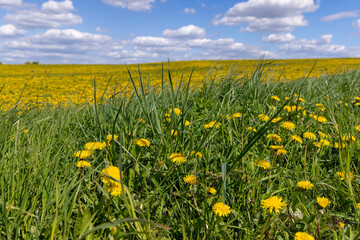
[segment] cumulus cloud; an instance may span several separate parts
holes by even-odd
[[[107,32],[110,30],[106,28],[96,27],[95,30],[96,32],[105,33],[103,32]]]
[[[167,52],[172,53],[177,52],[181,52],[189,50],[184,44],[183,42],[177,41],[172,40],[167,38],[148,36],[139,36],[132,40],[131,43],[134,49],[137,50],[145,51],[150,52]]]
[[[17,27],[11,24],[8,24],[0,26],[0,37],[13,37],[21,35],[23,35],[27,32],[26,31],[22,29],[18,29]]]
[[[68,11],[74,10],[72,3],[72,1],[68,0],[61,2],[56,2],[51,0],[42,4],[41,10],[35,9],[30,9],[18,11],[17,13],[12,14],[8,14],[4,17],[4,21],[12,24],[18,27],[27,29],[44,28],[57,28],[63,26],[68,26],[77,25],[82,23],[82,18]]]
[[[359,11],[355,10],[356,11],[345,11],[337,13],[331,15],[325,16],[320,19],[323,21],[331,21],[338,20],[344,18],[353,17],[357,17]]]
[[[295,40],[295,36],[290,33],[281,33],[277,34],[270,34],[269,36],[261,38],[263,42],[274,43],[280,43],[289,42]]]
[[[192,14],[196,13],[196,10],[192,8],[184,8],[183,11],[185,13]]]
[[[0,8],[10,9],[14,8],[19,7],[22,5],[22,0],[0,0]]]
[[[101,0],[105,3],[116,7],[126,8],[132,11],[146,11],[151,10],[152,6],[152,2],[153,3],[156,1],[154,0]]]
[[[252,32],[275,32],[292,31],[295,27],[306,26],[307,22],[302,14],[305,12],[313,12],[318,9],[319,5],[315,4],[313,0],[273,0],[269,1],[259,0],[249,0],[246,2],[241,2],[236,4],[225,13],[224,16],[218,15],[213,22],[214,25],[227,25],[231,26],[243,24],[247,24],[247,27],[242,28],[242,30]]]
[[[360,57],[360,47],[347,47],[342,45],[332,44],[331,41],[333,36],[330,34],[322,35],[320,39],[316,39],[310,40],[303,39],[291,42],[279,47],[279,51],[286,55],[290,57],[297,57],[295,58],[304,57],[308,58],[329,57]]]
[[[356,30],[360,32],[360,19],[356,20],[356,21],[352,23],[352,25]]]
[[[167,29],[163,31],[163,36],[167,38],[172,38],[187,39],[204,38],[206,34],[206,33],[205,29],[199,27],[191,24],[191,25],[184,26],[178,29],[174,30]]]

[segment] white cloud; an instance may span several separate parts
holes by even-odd
[[[196,10],[192,8],[184,8],[183,11],[185,13],[192,14],[196,13]]]
[[[153,3],[156,1],[154,0],[101,0],[105,3],[116,7],[126,8],[132,11],[146,11],[151,10],[152,6],[152,2]]]
[[[261,38],[263,42],[274,43],[280,43],[289,42],[295,40],[295,36],[290,33],[281,33],[277,34],[270,34],[269,36]]]
[[[348,47],[341,45],[332,44],[331,41],[332,37],[331,33],[326,35],[322,35],[320,39],[316,39],[310,40],[303,39],[291,42],[279,47],[280,52],[289,57],[294,57],[298,58],[303,57],[307,58],[330,57],[360,57],[360,47]]]
[[[106,28],[96,27],[95,30],[96,32],[105,33],[103,32],[107,32],[110,30]]]
[[[344,18],[353,17],[357,17],[359,11],[355,10],[356,11],[345,11],[330,15],[322,17],[321,20],[324,21],[331,21],[338,20]]]
[[[187,39],[204,38],[206,34],[206,33],[205,29],[195,26],[191,24],[191,25],[184,26],[178,29],[174,30],[167,29],[163,31],[163,36],[167,38],[172,38]]]
[[[135,50],[138,50],[150,52],[158,52],[156,53],[163,52],[173,53],[176,52],[181,52],[189,50],[190,49],[186,47],[183,42],[177,41],[172,40],[167,38],[148,36],[140,36],[135,38],[135,39],[131,41],[131,44]]]
[[[30,9],[18,11],[17,13],[12,14],[8,14],[4,17],[4,21],[12,24],[21,28],[26,28],[24,29],[33,28],[57,28],[63,26],[68,26],[77,25],[82,23],[82,18],[68,11],[74,10],[72,3],[72,1],[68,0],[61,2],[55,2],[51,0],[44,3],[43,2],[41,10],[35,9]]]
[[[319,5],[315,4],[313,0],[249,0],[246,2],[241,2],[236,4],[225,13],[224,16],[218,15],[213,22],[214,25],[229,25],[231,26],[243,24],[247,24],[248,26],[241,29],[251,32],[267,32],[271,31],[275,32],[292,31],[295,27],[306,26],[307,22],[302,14],[304,12],[312,12],[318,9]]]
[[[43,3],[41,9],[44,12],[46,12],[61,13],[70,11],[75,9],[74,8],[71,0],[66,0],[62,2],[58,2],[51,0],[50,1]]]
[[[0,26],[0,37],[14,37],[19,35],[23,35],[27,32],[25,30],[21,29],[19,29],[15,26],[11,24],[8,24]]]
[[[0,0],[0,8],[11,9],[16,7],[20,7],[22,4],[22,0]]]
[[[360,19],[356,20],[356,21],[352,23],[352,25],[356,30],[360,32]]]

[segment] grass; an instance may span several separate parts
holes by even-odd
[[[267,78],[264,63],[260,61],[254,71],[246,77],[239,79],[235,70],[220,79],[210,73],[198,89],[191,89],[191,73],[188,79],[172,78],[171,71],[163,71],[160,88],[152,88],[146,81],[141,79],[141,71],[128,71],[134,87],[133,94],[119,92],[115,98],[79,105],[32,107],[18,105],[0,114],[0,164],[1,168],[0,183],[0,239],[247,239],[293,239],[296,232],[305,232],[318,239],[359,239],[360,211],[356,206],[359,201],[359,132],[355,126],[360,125],[358,104],[360,76],[360,71],[352,71],[312,78],[304,77],[296,81],[282,82]],[[83,149],[87,142],[105,142],[108,135],[119,137],[101,150],[95,150],[87,160],[92,167],[79,168],[74,165],[80,160],[73,154]],[[275,213],[262,208],[261,201],[272,196],[281,197],[286,206]],[[220,217],[213,212],[212,206],[220,201],[231,207],[231,213],[226,217]],[[122,192],[120,196],[112,196],[109,185],[102,183],[101,176],[121,184]],[[108,166],[118,167],[123,173],[119,179],[101,173]],[[292,135],[302,136],[306,132],[316,133],[316,139],[310,140],[301,137],[303,144],[291,140]],[[168,158],[173,153],[182,153],[187,161],[177,165]],[[297,182],[307,180],[315,185],[311,190],[298,189]],[[315,200],[320,196],[328,198],[331,202],[326,208],[320,207]],[[273,143],[266,135],[277,133],[283,138],[281,143]],[[140,147],[134,142],[142,137],[150,141],[150,147]],[[183,180],[186,175],[196,175],[196,183],[191,186]],[[264,169],[256,165],[259,159],[266,160],[272,168]],[[286,121],[292,121],[296,127],[293,131],[280,126]],[[278,155],[271,145],[283,146],[287,153]],[[317,147],[323,137],[321,133],[326,134],[330,145]],[[322,123],[317,120],[309,114],[325,117],[327,121]],[[259,120],[260,113],[269,116],[268,122]],[[342,139],[345,134],[353,136],[356,141]],[[216,189],[216,194],[208,193],[207,186]],[[94,100],[99,95],[94,81]],[[212,121],[216,121],[212,128],[203,128]],[[200,152],[202,156],[191,155],[191,151]],[[344,172],[345,179],[341,180],[338,172]],[[271,121],[278,117],[283,118],[275,124]],[[271,96],[278,96],[280,101],[273,100]],[[346,225],[341,229],[338,222],[342,222]],[[178,108],[182,114],[175,114]],[[336,142],[341,148],[334,148]],[[351,172],[355,177],[349,178]],[[248,127],[256,128],[255,132]]]

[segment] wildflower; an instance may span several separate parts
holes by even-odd
[[[323,123],[327,122],[327,119],[323,116],[319,116],[317,119],[318,122]]]
[[[108,145],[104,142],[89,142],[85,144],[84,149],[87,150],[101,150],[103,149]]]
[[[22,131],[25,133],[29,133],[27,132],[30,130],[26,129]]]
[[[174,112],[176,115],[180,115],[181,114],[181,110],[177,108],[174,108]],[[170,113],[172,113],[173,109],[170,109]]]
[[[202,158],[203,154],[199,152],[193,151],[191,151],[190,156],[194,156],[194,154],[196,158],[197,157]]]
[[[120,180],[120,172],[119,168],[112,166],[110,166],[102,170],[103,175],[101,175],[101,179],[103,183],[105,183],[108,189],[107,191],[113,196],[120,196],[122,191],[121,183],[119,182]],[[113,178],[111,178],[107,177],[109,176]]]
[[[294,240],[315,240],[314,237],[304,232],[297,232],[295,235]]]
[[[356,208],[360,209],[360,202],[355,204]]]
[[[286,101],[290,99],[290,97],[286,97],[284,98]]]
[[[305,99],[300,97],[299,96],[298,101],[301,103],[305,103]]]
[[[86,159],[91,156],[92,152],[93,151],[86,150],[82,150],[84,151],[79,151],[75,153],[74,152],[74,156],[79,157],[81,160]]]
[[[338,222],[338,226],[341,230],[342,229],[345,227],[345,224],[342,222]]]
[[[204,125],[204,128],[208,129],[209,128],[220,128],[220,124],[221,126],[220,122],[219,122],[215,120],[216,121],[209,122],[209,123]]]
[[[321,147],[330,145],[330,142],[328,140],[324,139],[320,139],[320,141],[316,143],[314,141],[314,145],[319,148],[321,148]]]
[[[319,136],[322,138],[329,138],[327,137],[329,136],[324,133],[320,131],[318,131]]]
[[[182,153],[172,153],[169,157],[169,159],[173,162],[177,164],[185,163],[187,160],[183,155]]]
[[[283,145],[270,145],[269,148],[276,150],[284,148]]]
[[[166,112],[164,122],[166,122],[170,123],[171,121],[170,115],[167,113]]]
[[[141,147],[146,147],[144,146],[149,147],[150,145],[150,141],[144,138],[140,138],[139,140],[135,140],[136,145],[140,146]]]
[[[276,134],[270,134],[266,136],[270,141],[277,142],[281,142],[282,140],[280,136]]]
[[[221,202],[217,202],[219,203],[215,203],[212,207],[213,212],[217,215],[223,217],[223,216],[227,217],[231,212],[231,208],[227,205]]]
[[[280,98],[277,96],[271,96],[272,99],[276,101],[280,101]]]
[[[231,120],[232,119],[232,115],[227,114],[226,116],[225,116],[227,120]]]
[[[259,159],[261,160],[257,160],[255,163],[255,165],[264,169],[269,169],[271,166],[269,162],[265,160]]]
[[[211,194],[216,194],[216,189],[211,187],[207,187],[206,189],[208,193],[209,192]]]
[[[346,134],[342,137],[342,141],[351,141],[353,142],[357,139],[355,137],[350,134]]]
[[[107,135],[106,138],[107,142],[110,142],[115,139],[116,140],[118,140],[118,136],[116,135]]]
[[[241,118],[242,117],[242,113],[235,113],[234,112],[233,117],[237,118]]]
[[[281,148],[277,150],[276,155],[280,155],[285,154],[283,155],[287,154],[288,151],[286,149],[282,148]]]
[[[283,118],[281,117],[277,117],[271,120],[273,121],[270,122],[275,123],[281,120]]]
[[[285,109],[289,112],[293,111],[292,110],[291,106],[288,105],[284,106],[283,110],[284,109]]]
[[[171,136],[176,136],[178,134],[176,130],[171,130],[170,134],[171,132]]]
[[[258,119],[264,122],[268,121],[269,119],[269,117],[268,116],[264,114],[260,114],[259,116],[258,114]]]
[[[339,144],[340,143],[335,142],[333,146],[335,148],[342,149],[340,148],[345,148],[346,147],[345,143],[341,143],[341,147]]]
[[[320,206],[323,208],[325,208],[331,203],[329,199],[325,197],[317,197],[317,202],[319,205]]]
[[[303,135],[304,138],[309,139],[316,139],[316,135],[313,133],[309,132],[305,132]]]
[[[183,178],[184,182],[188,183],[190,185],[190,189],[196,182],[196,178],[197,180],[196,176],[191,174],[192,175],[188,175]]]
[[[360,125],[356,125],[358,126],[355,126],[355,130],[360,132]]]
[[[289,121],[286,121],[282,123],[281,126],[282,127],[288,130],[292,130],[295,129],[295,124],[293,122]]]
[[[300,136],[296,135],[292,135],[290,138],[291,140],[295,140],[294,141],[302,144],[303,142],[302,138]]]
[[[136,120],[139,121],[141,123],[145,123],[145,120],[140,118]]]
[[[301,189],[307,190],[311,190],[314,186],[311,182],[306,180],[307,181],[301,181],[297,183],[297,186]]]
[[[110,231],[114,234],[116,234],[117,230],[117,227],[110,227]]]
[[[184,126],[186,126],[190,125],[190,122],[187,120],[184,121]]]
[[[275,110],[276,110],[276,107],[274,106],[269,106],[270,109]]]
[[[271,214],[273,210],[277,213],[279,213],[279,210],[283,209],[286,205],[286,203],[282,202],[282,198],[281,197],[273,196],[269,198],[261,201],[261,207],[264,209],[269,209],[269,210]]]
[[[80,168],[90,167],[91,165],[89,162],[85,161],[77,161],[79,162],[75,163],[76,166]]]
[[[248,127],[247,129],[254,132],[258,132],[257,131],[256,129],[252,127]]]
[[[160,166],[162,166],[164,163],[164,161],[159,161],[157,164]]]
[[[336,175],[340,177],[340,180],[346,180],[348,176],[348,174],[344,171],[340,172],[336,172]],[[353,180],[354,176],[355,177],[353,173],[354,172],[349,172],[349,176],[350,180]]]

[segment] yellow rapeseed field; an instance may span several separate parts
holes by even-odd
[[[70,99],[75,104],[91,101],[94,95],[94,79],[96,80],[98,96],[105,92],[107,96],[125,89],[131,89],[128,72],[125,65],[0,65],[0,82],[2,89],[0,96],[1,109],[7,109],[15,104],[23,91],[20,103],[22,104],[35,103],[40,105],[48,103],[57,105],[67,103]],[[300,78],[317,62],[311,76],[318,76],[322,74],[332,74],[343,71],[347,69],[353,70],[358,68],[360,64],[360,59],[350,58],[344,59],[319,59],[269,60],[265,73],[269,74],[269,79],[272,77],[283,80],[291,80]],[[228,73],[230,69],[239,73],[239,77],[250,74],[258,62],[258,60],[225,60],[221,61],[193,61],[171,62],[171,75],[175,84],[179,82],[183,74],[183,80],[188,80],[191,70],[194,69],[192,80],[192,86],[204,80],[210,72],[214,76],[221,77]],[[142,77],[146,84],[149,82],[151,86],[159,86],[161,83],[161,68],[162,63],[152,63],[150,64],[128,65],[136,81],[138,81],[138,65],[140,68]],[[165,75],[168,68],[168,63],[164,63]],[[164,78],[167,80],[167,74]]]

